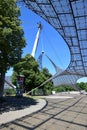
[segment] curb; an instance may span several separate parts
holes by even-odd
[[[20,118],[22,118],[26,116],[37,112],[41,110],[45,107],[47,106],[47,101],[44,99],[38,99],[37,102],[38,102],[37,105],[32,105],[28,108],[26,108],[22,110],[13,111],[2,113],[4,114],[0,115],[0,125],[3,125],[7,123],[11,122]]]

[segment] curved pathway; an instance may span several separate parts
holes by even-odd
[[[46,107],[38,112],[31,114],[28,115],[24,117],[17,120],[15,120],[9,123],[2,125],[1,125],[0,129],[5,130],[87,130],[87,95],[76,95],[72,98],[58,98],[58,99],[54,97],[55,98],[47,98],[46,96],[46,99],[48,103]]]

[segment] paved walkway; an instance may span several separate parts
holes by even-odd
[[[44,107],[45,107],[46,103],[46,101],[42,99],[38,99],[36,105],[31,105],[28,107],[24,109],[20,110],[11,111],[2,113],[0,116],[0,125],[8,123],[15,120],[23,117],[27,115],[31,114],[40,110]]]
[[[58,98],[54,96],[50,98],[51,97],[47,98],[46,96],[47,103],[48,102],[47,106],[45,106],[45,108],[35,113],[31,114],[29,114],[23,117],[18,119],[5,124],[0,126],[0,129],[3,130],[87,130],[87,95],[73,95],[69,97],[74,97],[72,98]]]

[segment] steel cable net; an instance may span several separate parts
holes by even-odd
[[[74,76],[76,80],[81,77],[86,77],[87,75],[87,0],[22,0],[20,1],[24,2],[27,7],[34,12],[40,16],[44,19],[55,28],[55,29],[63,38],[69,47],[71,56],[71,60],[69,65],[65,71],[61,72],[61,74],[55,74],[58,81],[59,75],[63,76],[66,75],[72,75]],[[66,80],[68,84],[68,82],[70,81]],[[75,77],[77,76],[78,78]]]

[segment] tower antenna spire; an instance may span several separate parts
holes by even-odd
[[[38,29],[34,43],[34,44],[31,55],[34,57],[35,57],[35,54],[36,52],[39,39],[41,30],[42,28],[42,24],[40,23],[38,23]]]

